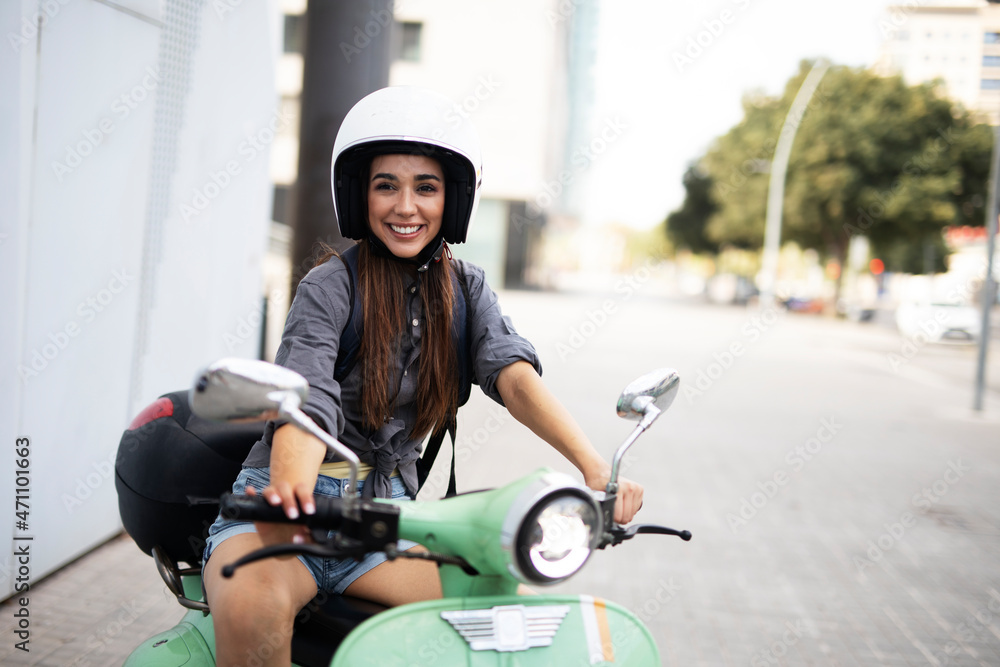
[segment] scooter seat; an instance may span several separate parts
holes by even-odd
[[[375,614],[389,608],[376,603],[348,596],[321,593],[304,608],[296,618],[292,643],[292,658],[293,662],[304,667],[328,667],[338,646],[341,642],[355,627]]]

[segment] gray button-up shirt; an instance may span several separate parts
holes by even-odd
[[[374,433],[364,427],[361,408],[361,374],[359,365],[340,383],[333,378],[341,334],[350,312],[350,276],[343,262],[333,259],[313,269],[300,283],[288,315],[281,343],[275,361],[302,374],[310,384],[309,397],[303,409],[322,428],[334,435],[374,469],[365,485],[365,496],[390,497],[389,475],[397,466],[408,489],[415,494],[417,490],[416,462],[422,449],[422,441],[411,439],[410,432],[416,421],[417,404],[416,397],[423,318],[419,279],[411,282],[402,296],[407,301],[407,324],[400,346],[393,378],[386,378],[398,385],[395,413]],[[503,404],[495,385],[501,368],[519,360],[529,361],[540,374],[541,366],[533,345],[516,332],[509,318],[501,313],[496,295],[486,282],[483,269],[460,260],[450,260],[458,263],[468,285],[470,338],[473,380],[492,399]],[[270,447],[274,429],[283,422],[268,422],[262,439],[253,448],[243,465],[266,468],[270,463]]]

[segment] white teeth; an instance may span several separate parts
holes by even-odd
[[[389,225],[392,230],[398,233],[403,234],[409,234],[414,232],[418,230],[420,226],[405,226]]]

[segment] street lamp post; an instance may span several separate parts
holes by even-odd
[[[980,413],[983,409],[986,358],[991,335],[990,326],[990,316],[992,307],[996,300],[995,282],[993,278],[993,263],[995,251],[995,242],[998,226],[998,178],[1000,178],[1000,124],[994,127],[994,141],[989,188],[989,193],[986,216],[987,248],[986,274],[983,286],[982,298],[981,331],[978,351],[974,399],[974,410]]]
[[[766,220],[761,277],[761,306],[765,308],[772,306],[774,301],[783,208],[784,192],[787,168],[792,147],[796,133],[806,109],[820,81],[830,66],[829,62],[821,58],[815,63],[802,84],[785,118],[777,144],[771,170],[766,211]]]

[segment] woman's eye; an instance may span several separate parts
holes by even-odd
[[[374,189],[377,190],[392,190],[392,185],[388,182],[384,181],[375,184]]]

